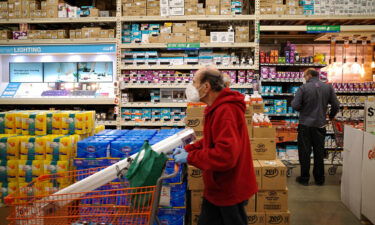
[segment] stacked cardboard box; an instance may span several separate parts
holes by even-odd
[[[203,4],[199,4],[198,1],[199,0],[185,0],[185,15],[197,15],[198,9],[199,7],[203,8]]]
[[[249,36],[250,30],[249,26],[236,26],[235,31],[235,42],[249,42]]]
[[[115,36],[115,30],[113,29],[102,29],[99,27],[88,27],[86,28],[78,29],[69,31],[69,37],[72,39],[77,39],[96,38],[114,38]]]
[[[146,16],[147,14],[147,1],[145,0],[122,0],[122,9],[123,15],[130,16]]]
[[[146,11],[147,16],[159,16],[160,14],[160,0],[147,0]]]
[[[0,40],[5,40],[10,39],[12,38],[12,34],[11,31],[7,30],[0,30]]]
[[[284,0],[261,0],[260,4],[260,8],[261,14],[267,14],[288,15],[302,15],[304,11],[303,12],[303,7],[299,5],[299,0],[286,0],[284,5]]]
[[[73,30],[37,30],[17,31],[13,31],[11,36],[9,31],[0,31],[0,39],[4,40],[9,39],[19,40],[24,39],[65,39],[69,38],[73,39],[96,38],[114,38],[115,33],[114,29],[102,29],[99,27],[93,27],[89,28],[85,28]]]

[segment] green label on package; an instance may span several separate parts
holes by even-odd
[[[340,32],[341,28],[341,26],[339,25],[307,25],[307,33],[336,33]]]
[[[168,43],[167,45],[167,49],[170,50],[195,50],[200,48],[200,43]]]

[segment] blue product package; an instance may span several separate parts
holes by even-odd
[[[99,139],[91,139],[89,140],[83,140],[78,142],[77,147],[77,158],[99,158],[106,157],[108,156],[108,152],[107,152],[109,148],[110,142]]]
[[[183,225],[185,224],[185,220],[186,208],[159,208],[158,217],[162,225]]]
[[[163,196],[160,201],[160,206],[167,207],[185,207],[186,205],[186,193],[187,183],[185,182],[186,183],[176,184],[163,184]]]
[[[140,29],[140,25],[138,24],[132,24],[131,30],[134,31],[139,31]]]
[[[164,183],[167,184],[173,184],[182,183],[183,181],[183,167],[181,166],[180,165],[179,170],[177,176],[164,180]],[[166,164],[165,171],[166,174],[172,174],[174,171],[175,161],[173,160],[168,160]]]
[[[119,158],[124,158],[132,155],[138,152],[141,148],[144,142],[143,140],[130,140],[126,141],[115,141],[111,143],[110,152],[110,157]]]

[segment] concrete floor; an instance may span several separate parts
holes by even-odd
[[[336,175],[332,176],[326,174],[326,184],[323,186],[317,186],[313,184],[313,180],[310,180],[310,186],[302,186],[295,182],[295,178],[299,173],[299,168],[294,168],[292,176],[288,178],[289,198],[289,208],[291,212],[291,225],[360,225],[362,224],[345,206],[340,199],[340,180],[341,174],[339,170]]]
[[[313,184],[309,186],[301,186],[295,182],[295,178],[299,173],[299,168],[295,168],[293,171],[292,177],[288,178],[289,198],[289,208],[291,212],[291,225],[361,225],[362,223],[341,203],[340,196],[340,178],[341,176],[340,171],[334,176],[327,175],[326,180],[326,186],[317,186]],[[7,224],[5,219],[7,214],[8,208],[0,207],[0,225],[5,225]]]

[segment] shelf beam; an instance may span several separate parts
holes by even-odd
[[[116,43],[116,39],[114,38],[90,38],[88,39],[37,39],[17,40],[0,40],[0,45],[7,45],[28,44],[26,45],[35,44],[72,44],[70,43],[79,44],[83,44],[104,43]]]
[[[157,65],[159,66],[139,65],[141,66],[121,66],[121,69],[124,70],[196,70],[201,68],[205,66],[203,65],[172,65],[168,66],[168,65],[163,66]],[[226,70],[245,69],[253,70],[258,69],[256,66],[217,66],[218,69]]]
[[[200,43],[200,48],[254,48],[256,47],[256,43],[252,42],[247,42],[249,43]],[[121,48],[137,49],[150,48],[166,48],[168,47],[166,43],[146,43],[136,44],[131,43],[133,44],[121,44],[120,47]]]
[[[121,20],[123,22],[140,22],[159,21],[193,21],[191,20],[198,21],[248,21],[255,20],[255,15],[194,15],[190,16],[139,16],[132,16],[122,17]]]
[[[44,24],[49,23],[49,24],[54,23],[101,23],[99,22],[108,23],[115,23],[116,21],[116,17],[81,17],[77,18],[31,18],[11,19],[2,19],[0,20],[0,24],[16,24],[23,23],[36,24],[40,23]]]
[[[0,105],[114,105],[114,99],[112,98],[63,98],[57,97],[53,98],[53,97],[49,98],[45,97],[47,98],[1,98],[0,101]]]
[[[307,25],[264,25],[260,26],[260,31],[290,31],[288,32],[295,31],[307,31]],[[364,32],[375,31],[375,25],[354,25],[356,26],[350,25],[341,25],[340,27],[340,31],[343,32]],[[375,15],[374,17],[373,20],[375,17]]]
[[[322,15],[260,15],[260,20],[307,20],[311,21],[316,20],[374,20],[375,16],[375,15],[334,15],[330,16]]]

